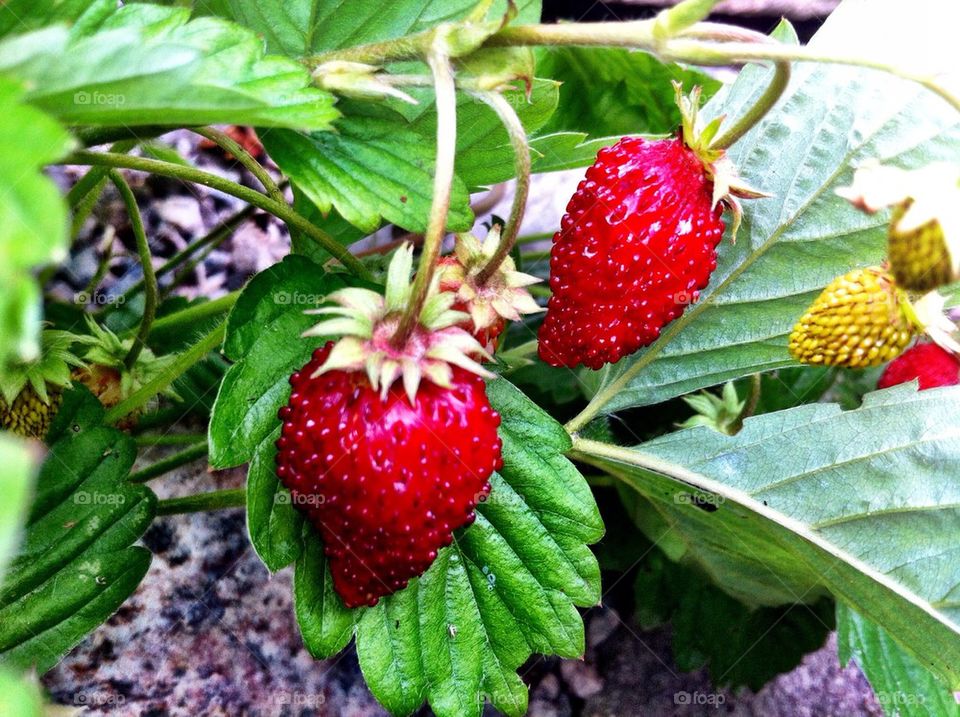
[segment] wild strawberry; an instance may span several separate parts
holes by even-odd
[[[15,363],[5,367],[0,380],[0,427],[22,436],[42,439],[62,401],[62,391],[71,384],[70,367],[80,367],[84,363],[72,353],[72,344],[85,339],[68,332],[48,329],[42,332],[40,344],[41,354],[35,360]]]
[[[960,169],[947,163],[935,163],[916,170],[905,170],[894,167],[885,167],[870,162],[856,171],[852,185],[836,192],[870,214],[887,207],[893,207],[888,229],[888,258],[894,278],[902,288],[917,291],[928,291],[960,278]]]
[[[877,384],[879,390],[918,379],[920,390],[960,384],[960,359],[954,354],[933,343],[920,343],[911,348],[895,359],[886,367]]]
[[[518,272],[512,258],[508,257],[487,277],[482,277],[482,272],[496,251],[500,240],[500,225],[494,224],[483,243],[471,234],[457,235],[454,255],[441,258],[439,263],[440,291],[453,293],[457,298],[451,309],[468,313],[469,319],[461,324],[490,354],[495,351],[499,337],[505,328],[507,320],[520,321],[523,314],[536,313],[543,310],[525,288],[541,280],[536,277]]]
[[[739,207],[734,196],[755,197],[763,195],[739,183],[722,151],[708,147],[720,124],[718,119],[701,131],[696,119],[697,90],[690,99],[679,97],[684,121],[680,137],[653,141],[637,137],[625,137],[613,146],[601,150],[568,205],[552,245],[550,286],[552,294],[539,336],[540,357],[549,364],[574,367],[581,363],[595,370],[657,340],[663,327],[678,317],[707,284],[716,264],[716,251],[725,227],[721,216],[724,206],[734,209],[734,227],[739,221]]]
[[[864,367],[879,365],[894,358],[904,350],[918,329],[912,320],[908,301],[885,270],[878,266],[852,271],[836,279],[827,286],[796,324],[789,338],[789,352],[800,362],[818,365]]]
[[[291,377],[292,392],[288,405],[281,409],[282,433],[277,442],[277,476],[291,492],[293,503],[307,515],[322,537],[335,588],[347,607],[376,604],[379,598],[404,587],[409,579],[423,573],[453,536],[453,531],[473,521],[475,503],[489,492],[489,476],[502,465],[497,431],[500,420],[486,398],[483,377],[491,375],[470,357],[486,355],[474,338],[457,325],[469,317],[449,309],[456,297],[449,293],[435,293],[428,299],[412,335],[397,346],[396,332],[410,293],[411,249],[401,249],[393,259],[388,276],[386,297],[365,289],[344,289],[327,298],[340,305],[315,311],[336,316],[305,333],[314,336],[346,335],[316,351],[311,361]]]

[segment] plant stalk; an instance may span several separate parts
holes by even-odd
[[[246,505],[246,490],[241,488],[216,491],[157,501],[157,516],[161,516],[218,510],[242,507]]]
[[[158,300],[158,289],[156,276],[152,264],[152,256],[136,199],[128,183],[116,168],[108,171],[108,177],[116,187],[125,205],[135,238],[145,284],[145,299],[143,316],[130,349],[124,359],[124,366],[131,370],[144,347],[155,317]]]
[[[285,202],[278,202],[259,192],[205,171],[160,160],[103,152],[80,150],[62,160],[63,164],[82,164],[137,170],[203,185],[234,196],[276,216],[291,227],[301,231],[321,246],[357,276],[369,280],[374,280],[371,272],[344,247],[297,212]]]
[[[134,483],[142,483],[165,474],[170,471],[193,462],[207,455],[208,447],[205,441],[191,446],[170,456],[160,460],[136,472],[129,475],[128,480]]]
[[[432,203],[422,250],[408,305],[405,310],[393,340],[395,345],[402,346],[407,340],[418,322],[429,291],[445,234],[454,172],[457,124],[456,111],[456,91],[453,70],[441,35],[437,35],[427,59],[434,79],[437,117],[437,144]]]
[[[483,286],[509,255],[513,248],[522,223],[530,187],[531,159],[526,132],[515,110],[500,93],[487,91],[471,93],[489,106],[497,113],[509,136],[514,153],[517,183],[509,217],[500,237],[500,241],[495,253],[477,275],[476,282],[478,286]]]
[[[157,319],[149,336],[156,340],[172,333],[188,331],[199,322],[212,317],[218,316],[230,310],[239,297],[241,290],[237,290],[221,297],[191,306]]]
[[[269,197],[278,202],[285,203],[285,199],[279,187],[262,164],[238,142],[225,133],[212,127],[202,127],[191,130],[195,133],[209,140],[230,154],[260,182]]]

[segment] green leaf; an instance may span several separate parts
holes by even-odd
[[[206,10],[235,20],[254,30],[266,40],[270,51],[298,57],[361,44],[391,39],[428,29],[440,23],[465,19],[477,4],[477,0],[393,0],[388,3],[360,3],[347,0],[214,0],[203,4]],[[537,22],[540,16],[540,0],[521,0],[516,3],[519,11],[516,21]],[[507,7],[504,0],[497,0],[488,17],[501,17]]]
[[[878,263],[885,253],[885,213],[867,216],[834,194],[836,189],[850,182],[854,166],[876,156],[894,166],[912,167],[936,160],[955,161],[960,131],[956,112],[931,92],[880,72],[818,64],[797,64],[787,92],[770,114],[732,148],[729,155],[748,183],[774,195],[770,198],[745,201],[745,217],[735,245],[726,238],[719,248],[718,266],[699,300],[664,330],[659,340],[644,351],[586,377],[599,393],[594,406],[608,412],[631,406],[654,404],[696,389],[754,373],[793,364],[786,348],[788,334],[799,316],[828,282],[853,268]],[[936,21],[919,8],[908,16],[893,7],[852,4],[829,18],[811,45],[829,48],[840,37],[855,36],[879,49],[890,46],[884,27],[902,37],[922,37]],[[750,65],[730,89],[719,91],[705,110],[704,115],[739,116],[764,88],[771,72]],[[955,64],[948,44],[927,44],[948,70]],[[787,30],[781,27],[780,38],[790,39]]]
[[[489,498],[478,506],[475,524],[457,533],[453,544],[443,550],[426,573],[403,590],[381,600],[376,607],[346,611],[334,591],[314,532],[308,528],[296,575],[297,614],[306,644],[316,657],[329,657],[344,645],[355,622],[358,655],[368,686],[380,702],[394,714],[410,714],[426,699],[439,717],[481,714],[485,694],[496,709],[513,716],[526,713],[527,692],[516,671],[533,651],[578,658],[584,651],[583,623],[575,606],[595,605],[600,596],[599,568],[587,544],[598,541],[604,529],[588,485],[563,454],[571,443],[564,429],[503,379],[488,383],[487,393],[494,407],[502,415],[503,469],[491,478],[492,490]]]
[[[559,107],[545,127],[544,132],[577,131],[588,132],[592,135],[634,135],[642,133],[672,133],[680,124],[680,114],[676,102],[672,81],[681,82],[687,92],[695,85],[702,86],[704,102],[721,86],[719,82],[700,71],[662,62],[650,54],[618,48],[546,47],[537,51],[537,75],[561,82]]]
[[[303,193],[324,215],[334,208],[350,223],[367,233],[377,230],[383,219],[415,232],[425,231],[431,203],[433,167],[435,160],[435,140],[428,140],[410,129],[403,118],[387,109],[370,104],[349,103],[349,115],[336,123],[337,132],[317,132],[310,134],[279,130],[263,134],[264,145],[270,155]],[[454,182],[448,226],[454,231],[465,231],[474,223],[466,187],[459,180]]]
[[[325,343],[323,338],[301,338],[300,334],[317,321],[303,312],[319,305],[326,295],[346,285],[343,277],[327,273],[304,257],[292,255],[253,278],[244,290],[229,314],[223,353],[235,362],[226,372],[214,405],[209,430],[210,466],[221,468],[236,466],[251,460],[258,446],[269,438],[280,423],[276,413],[288,400],[290,389],[288,381],[290,374],[307,363],[313,351]]]
[[[73,23],[85,15],[92,15],[101,11],[104,6],[112,5],[114,10],[116,5],[109,0],[37,0],[8,0],[0,6],[0,37],[27,32],[58,23]]]
[[[257,446],[249,467],[247,479],[247,518],[250,537],[259,557],[271,571],[279,570],[296,560],[305,550],[302,537],[304,519],[292,504],[290,494],[280,483],[276,475],[276,451],[275,442],[281,433],[278,420],[275,430]]]
[[[40,173],[40,167],[65,155],[73,145],[73,139],[49,116],[23,103],[23,90],[16,83],[0,77],[0,103],[4,108],[4,118],[0,126],[0,254],[0,334],[0,367],[13,355],[24,357],[36,355],[39,330],[39,290],[28,271],[46,262],[59,260],[65,255],[68,225],[66,207],[54,183]]]
[[[938,679],[913,657],[901,649],[881,627],[867,620],[846,606],[838,604],[837,613],[839,658],[842,666],[854,660],[869,680],[876,696],[886,714],[904,717],[927,717],[932,714],[941,717],[957,717],[960,713],[960,706],[946,685]]]
[[[0,663],[24,669],[35,665],[41,673],[54,666],[65,653],[114,612],[138,585],[150,564],[150,552],[140,547],[128,547],[143,533],[155,515],[156,498],[146,487],[125,482],[137,451],[131,438],[113,428],[76,422],[52,446],[42,466],[21,549],[0,586]],[[82,401],[71,398],[73,416],[79,416]]]
[[[19,717],[44,717],[43,702],[39,686],[34,683],[5,670],[0,670],[0,715],[15,715]]]
[[[833,602],[825,599],[811,606],[794,604],[781,607],[750,608],[718,589],[702,571],[671,562],[657,549],[646,555],[635,580],[635,593],[639,621],[644,630],[668,621],[672,623],[672,651],[678,666],[685,671],[695,670],[707,665],[714,686],[747,686],[756,691],[776,676],[793,669],[806,654],[821,647],[832,627],[834,616]]]
[[[604,448],[603,444],[584,443],[578,451],[626,482],[651,502],[661,519],[663,530],[686,543],[686,559],[700,563],[725,591],[751,605],[769,605],[814,601],[827,591],[885,628],[896,642],[956,689],[960,684],[960,565],[956,535],[960,534],[960,481],[946,468],[960,459],[960,388],[917,392],[911,385],[867,395],[860,409],[844,412],[834,404],[812,404],[747,420],[738,435],[730,437],[702,428],[677,432],[629,449]]]
[[[31,493],[34,466],[26,443],[5,432],[0,434],[0,463],[4,468],[0,476],[0,495],[5,496],[0,503],[0,578],[4,573],[5,569],[19,541],[20,533]]]
[[[248,30],[217,18],[200,18],[189,22],[189,9],[136,4],[117,9],[113,14],[68,33],[63,27],[48,28],[0,42],[0,72],[28,83],[27,100],[65,122],[87,125],[164,125],[226,123],[242,123],[325,131],[336,116],[332,95],[313,87],[308,70],[287,58],[264,55],[262,41]]]

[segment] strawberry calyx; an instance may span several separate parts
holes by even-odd
[[[713,184],[713,207],[721,202],[732,211],[733,217],[731,232],[734,240],[742,220],[743,211],[739,199],[755,199],[772,196],[747,184],[739,175],[733,163],[726,155],[726,150],[712,144],[725,117],[720,115],[704,125],[699,114],[701,87],[695,86],[687,96],[683,94],[681,83],[674,81],[675,100],[681,114],[681,125],[679,135],[683,142],[698,158],[703,164],[707,177]]]
[[[458,304],[464,307],[472,320],[475,335],[485,331],[505,320],[520,321],[523,315],[536,313],[546,310],[539,306],[526,287],[542,281],[537,277],[517,271],[513,258],[508,256],[481,284],[480,278],[485,268],[496,252],[500,241],[501,225],[494,224],[482,242],[472,234],[466,233],[457,235],[453,257],[442,260],[439,270],[441,291],[453,292]]]
[[[0,399],[11,405],[24,388],[30,387],[44,404],[50,405],[51,400],[49,388],[64,389],[71,385],[71,368],[83,368],[86,363],[73,353],[73,345],[77,343],[90,343],[90,338],[62,330],[46,329],[41,332],[40,342],[41,354],[33,361],[15,362],[5,367],[0,378]]]
[[[458,326],[470,318],[469,314],[451,309],[456,301],[455,293],[439,291],[439,271],[434,277],[416,326],[402,342],[396,342],[403,313],[410,299],[412,286],[410,280],[414,249],[409,243],[395,252],[388,269],[385,294],[362,288],[347,288],[334,292],[325,298],[334,305],[309,310],[305,313],[330,316],[303,333],[304,337],[342,336],[333,346],[326,360],[310,377],[315,378],[329,371],[364,371],[372,387],[380,392],[381,400],[385,400],[392,385],[400,378],[411,405],[415,404],[418,389],[423,379],[445,388],[452,388],[453,367],[457,366],[485,378],[494,377],[474,357],[490,360],[491,356],[470,333]]]

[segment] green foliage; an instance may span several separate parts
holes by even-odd
[[[704,102],[719,89],[720,83],[699,70],[683,68],[675,64],[662,62],[650,54],[617,48],[546,47],[537,51],[537,75],[561,82],[560,107],[544,128],[544,132],[576,131],[587,132],[594,136],[605,135],[667,134],[675,131],[680,124],[679,108],[675,105],[672,81],[680,82],[688,92],[695,85],[702,86]]]
[[[876,696],[887,715],[906,717],[927,717],[932,714],[941,717],[957,717],[960,713],[960,707],[947,685],[929,671],[915,658],[901,648],[884,629],[841,604],[837,606],[838,644],[840,662],[844,665],[854,660],[868,678]]]
[[[312,87],[308,70],[289,59],[264,55],[261,41],[250,31],[210,17],[189,21],[187,8],[164,8],[151,5],[128,5],[92,22],[75,26],[72,32],[57,26],[10,38],[0,44],[0,75],[11,75],[29,84],[25,99],[62,121],[87,125],[183,125],[225,122],[325,130],[337,115],[331,94]]]
[[[788,335],[798,317],[828,282],[854,267],[879,263],[885,251],[885,214],[865,215],[835,194],[836,188],[850,183],[854,166],[872,157],[882,157],[885,164],[908,167],[940,159],[954,160],[960,132],[955,112],[939,98],[918,86],[873,71],[809,64],[797,66],[785,96],[770,113],[728,152],[746,181],[774,196],[746,201],[745,219],[734,245],[727,237],[719,248],[718,265],[700,299],[663,331],[660,340],[645,350],[598,372],[585,372],[585,378],[598,391],[605,390],[602,411],[661,402],[696,389],[753,373],[785,367],[793,363],[786,349]],[[706,117],[718,115],[739,116],[761,92],[772,71],[750,65],[729,89],[720,90],[704,110]],[[829,20],[822,31],[860,36],[874,13],[864,5]],[[777,36],[790,40],[790,29],[781,26]],[[884,46],[887,38],[877,35],[871,42]]]
[[[114,429],[98,425],[89,392],[81,389],[65,393],[64,415],[50,430],[51,447],[39,474],[21,548],[0,585],[0,665],[26,669],[34,665],[41,673],[51,667],[89,631],[109,617],[140,583],[150,563],[150,551],[130,546],[146,529],[154,517],[156,500],[149,489],[125,482],[136,453],[132,439]]]
[[[360,3],[347,0],[214,0],[202,4],[202,9],[234,20],[254,30],[266,40],[269,50],[295,57],[301,57],[326,51],[394,38],[428,29],[442,22],[448,22],[465,18],[477,4],[477,0],[394,0],[388,3]],[[540,18],[540,0],[520,0],[517,4],[519,21],[534,22]],[[504,0],[497,0],[488,17],[501,17],[507,7]]]
[[[750,605],[774,606],[798,602],[813,603],[828,591],[872,620],[880,622],[894,639],[952,685],[960,684],[960,646],[957,603],[952,597],[960,587],[960,566],[955,557],[960,518],[960,483],[942,469],[960,459],[954,418],[960,408],[960,389],[919,392],[905,386],[868,395],[861,408],[843,413],[837,405],[813,404],[748,419],[739,433],[731,437],[703,428],[680,431],[626,451],[622,460],[599,458],[594,450],[588,458],[624,480],[649,501],[658,519],[645,526],[652,541],[670,533],[676,557],[700,564],[726,592]],[[633,454],[634,466],[624,462]]]
[[[660,551],[654,550],[644,559],[634,582],[638,621],[645,630],[666,622],[672,623],[672,652],[679,668],[687,672],[707,666],[714,686],[746,686],[755,691],[775,677],[794,668],[806,654],[822,646],[833,624],[834,609],[831,601],[823,599],[812,605],[792,604],[780,607],[749,608],[713,585],[707,574],[669,561]]]

